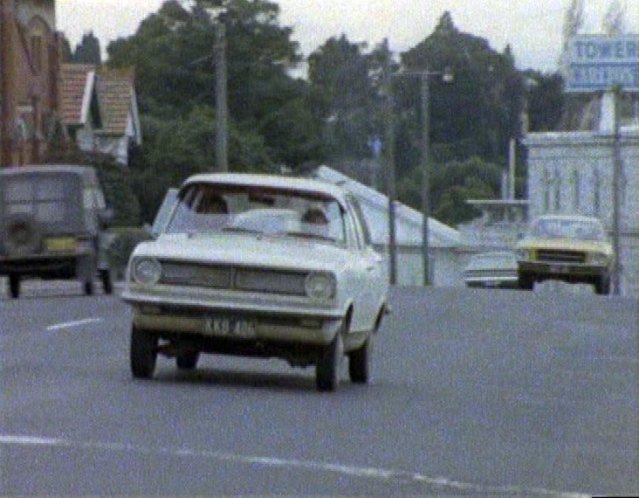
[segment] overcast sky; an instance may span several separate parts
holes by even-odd
[[[501,51],[510,43],[519,69],[533,68],[544,71],[554,71],[558,60],[564,13],[571,0],[275,0],[281,7],[280,23],[293,28],[293,39],[299,43],[304,54],[308,55],[330,37],[344,33],[351,42],[366,42],[373,45],[388,37],[393,52],[401,52],[413,47],[431,33],[443,12],[450,11],[456,26],[462,31],[486,38],[494,50]],[[161,6],[164,0],[57,0],[57,30],[64,31],[74,47],[85,32],[92,31],[100,39],[103,49],[114,39],[133,34],[142,20]],[[600,33],[601,21],[611,0],[586,0],[586,22],[585,33]],[[629,32],[639,33],[639,0],[626,0],[627,6],[626,21]]]

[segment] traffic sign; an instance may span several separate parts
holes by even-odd
[[[568,69],[565,88],[566,92],[592,92],[608,90],[620,84],[624,92],[639,92],[639,35],[606,36],[602,35],[581,35],[570,38],[568,54]]]

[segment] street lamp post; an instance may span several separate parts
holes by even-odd
[[[423,273],[423,284],[428,287],[431,283],[430,274],[430,264],[429,255],[430,251],[429,242],[430,195],[430,93],[429,78],[432,76],[442,76],[443,82],[450,83],[453,79],[452,73],[447,69],[443,71],[431,71],[427,69],[423,71],[398,73],[399,76],[416,76],[420,78],[420,97],[422,124],[421,151],[422,158],[421,201],[422,215],[423,219],[422,224],[422,251]]]

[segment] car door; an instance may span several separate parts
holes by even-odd
[[[362,267],[360,278],[361,292],[359,306],[361,313],[361,324],[363,330],[372,330],[375,324],[380,305],[383,298],[383,288],[385,283],[383,257],[373,249],[369,229],[358,201],[354,196],[348,196],[347,201],[358,236],[358,252]]]

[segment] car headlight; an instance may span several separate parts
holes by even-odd
[[[336,284],[334,276],[329,273],[310,273],[305,280],[305,291],[308,296],[314,299],[321,300],[325,300],[334,297],[336,289]]]
[[[606,265],[608,262],[608,256],[604,254],[600,253],[594,253],[596,254],[592,254],[590,258],[591,264],[598,265]]]
[[[132,269],[132,278],[138,283],[145,285],[153,285],[159,282],[162,275],[162,266],[158,260],[151,258],[139,258],[134,261]]]
[[[525,260],[529,259],[529,254],[530,254],[529,250],[525,249],[517,249],[515,252],[517,260]]]

